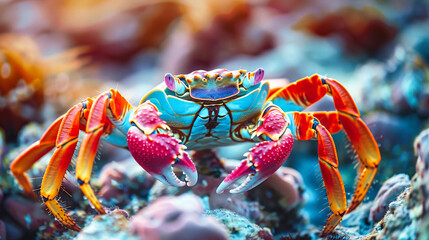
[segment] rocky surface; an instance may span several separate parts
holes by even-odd
[[[46,128],[73,105],[88,97],[92,97],[111,88],[118,88],[124,97],[136,107],[143,96],[161,82],[165,73],[180,74],[199,69],[209,70],[219,68],[255,70],[260,67],[265,69],[266,79],[276,78],[272,87],[318,73],[336,79],[348,89],[379,146],[382,157],[375,179],[363,203],[354,211],[346,215],[332,234],[324,239],[429,239],[429,130],[429,95],[429,35],[427,28],[429,18],[428,1],[404,0],[362,2],[333,0],[328,2],[312,0],[299,1],[285,0],[252,1],[232,0],[174,1],[65,1],[17,0],[0,2],[0,110],[0,240],[55,239],[223,239],[317,239],[330,213],[324,185],[317,162],[317,141],[296,141],[288,160],[276,173],[259,186],[243,194],[216,193],[216,188],[254,144],[248,143],[201,151],[188,151],[195,163],[199,174],[198,184],[190,188],[169,187],[156,180],[134,161],[127,150],[102,143],[92,170],[91,184],[107,213],[99,216],[79,189],[72,161],[61,187],[58,198],[60,203],[83,230],[79,233],[65,228],[47,211],[41,200],[25,196],[10,173],[9,165],[17,155],[40,138]],[[355,155],[342,132],[333,136],[338,154],[340,171],[349,201],[354,190],[353,180],[357,177]],[[42,178],[52,155],[51,151],[26,172],[38,196]],[[306,111],[334,111],[333,98],[325,97]],[[5,32],[14,32],[12,40],[5,41]],[[20,49],[32,50],[23,55],[13,55]],[[23,39],[26,43],[16,50]],[[182,178],[181,171],[175,172]]]

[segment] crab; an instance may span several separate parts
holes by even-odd
[[[375,176],[380,159],[379,149],[367,126],[360,117],[359,111],[347,90],[338,81],[315,74],[287,85],[273,87],[272,80],[263,80],[264,70],[260,68],[255,71],[217,69],[210,71],[199,70],[185,75],[166,74],[163,82],[143,97],[138,106],[134,108],[117,90],[111,89],[94,98],[88,98],[74,106],[50,125],[40,140],[31,145],[11,163],[11,171],[26,194],[34,196],[33,187],[25,173],[37,161],[51,150],[55,150],[44,174],[40,192],[42,200],[57,219],[67,227],[77,231],[82,230],[60,205],[56,198],[78,142],[79,130],[85,131],[77,156],[75,169],[77,182],[86,197],[100,214],[104,214],[105,210],[89,184],[94,160],[100,140],[128,149],[138,164],[157,179],[165,184],[178,187],[191,186],[197,183],[198,175],[193,162],[185,149],[199,150],[245,142],[256,142],[255,146],[249,150],[241,164],[224,179],[216,191],[220,193],[230,188],[242,178],[247,177],[240,185],[230,189],[230,193],[239,193],[252,189],[270,176],[286,162],[295,140],[318,140],[318,160],[332,213],[320,235],[324,236],[330,234],[340,222],[344,214],[352,211],[361,203]],[[331,134],[344,130],[357,154],[359,162],[356,190],[348,207],[344,186],[339,170],[335,145]],[[336,111],[324,112],[301,112],[306,108],[318,101],[326,95],[332,96]],[[173,166],[181,169],[185,176],[184,181],[180,180],[173,171]]]

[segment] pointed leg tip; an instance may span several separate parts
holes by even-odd
[[[81,229],[78,225],[74,224],[76,225],[68,226],[67,225],[68,228],[73,230],[77,232],[81,232],[82,231],[82,227]]]
[[[347,210],[346,213],[347,214],[355,210],[357,206],[358,205],[352,204],[351,204]]]
[[[330,229],[325,227],[324,228],[320,234],[319,236],[321,237],[325,237],[331,234],[332,234],[333,230],[334,229]]]

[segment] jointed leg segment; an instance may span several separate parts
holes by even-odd
[[[358,172],[358,183],[350,205],[347,212],[351,212],[361,203],[369,188],[375,176],[379,162],[381,158],[377,144],[374,138],[366,125],[360,117],[359,111],[349,93],[340,83],[335,80],[327,78],[323,78],[318,75],[305,78],[293,83],[282,89],[278,90],[274,93],[270,93],[270,100],[281,98],[295,103],[295,104],[303,107],[307,107],[318,101],[327,94],[333,96],[334,105],[337,111],[337,115],[330,113],[315,113],[314,116],[332,118],[332,120],[327,120],[328,123],[333,121],[338,120],[339,124],[326,124],[327,127],[334,132],[339,131],[340,128],[343,128],[357,154],[359,160],[361,165]]]
[[[107,106],[109,98],[108,94],[103,94],[95,99],[90,111],[86,126],[85,135],[83,139],[76,163],[76,178],[81,190],[99,213],[104,214],[105,212],[89,184],[94,160],[99,144],[100,139],[104,131],[107,120],[106,113]]]
[[[65,115],[61,123],[57,137],[56,146],[57,147],[44,174],[41,187],[41,196],[43,201],[56,218],[66,226],[74,230],[79,231],[80,229],[74,221],[68,215],[60,205],[56,199],[55,199],[60,189],[65,173],[68,168],[78,141],[79,129],[79,123],[81,112],[83,105],[80,103],[69,110]]]
[[[116,121],[121,121],[127,111],[131,110],[131,105],[115,90],[112,89],[93,100],[89,99],[72,107],[66,114],[55,121],[48,129],[41,139],[30,147],[15,159],[11,166],[11,170],[26,193],[32,193],[32,186],[24,172],[28,169],[45,154],[55,147],[56,149],[45,172],[42,182],[41,189],[41,196],[43,201],[58,220],[67,227],[79,232],[80,228],[69,216],[55,199],[60,189],[65,173],[69,166],[78,142],[79,129],[85,130],[86,133],[80,148],[76,165],[76,176],[81,189],[100,214],[105,212],[96,197],[89,184],[93,163],[98,147],[100,139],[103,134],[109,134],[113,127],[107,116],[107,111],[109,111],[109,117]]]
[[[295,126],[295,137],[299,140],[308,140],[316,138],[318,141],[318,148],[319,164],[326,189],[329,203],[329,206],[333,213],[328,220],[326,225],[321,235],[324,236],[332,232],[341,220],[347,209],[347,203],[345,191],[342,179],[338,169],[338,160],[335,145],[330,133],[311,113],[295,112],[293,114]]]
[[[36,194],[33,191],[33,187],[26,174],[24,173],[28,170],[39,160],[46,154],[53,149],[56,145],[57,134],[62,121],[64,116],[60,116],[47,130],[40,140],[34,143],[18,156],[16,160],[11,163],[10,167],[11,171],[17,180],[19,185],[23,188],[23,190],[27,195],[32,197],[37,198]]]

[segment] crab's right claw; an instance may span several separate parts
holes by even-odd
[[[241,162],[241,164],[228,175],[219,186],[216,191],[217,193],[221,193],[227,189],[230,186],[235,183],[241,178],[247,175],[247,179],[239,186],[229,191],[232,193],[239,193],[244,192],[253,188],[260,184],[274,173],[281,167],[288,157],[292,149],[293,143],[293,138],[290,130],[288,128],[283,136],[277,141],[267,141],[259,143],[246,154],[247,158]]]
[[[168,185],[179,187],[185,186],[186,185],[191,186],[196,184],[198,177],[196,168],[192,161],[184,150],[185,149],[184,145],[180,144],[177,139],[167,134],[163,133],[147,135],[142,132],[138,127],[132,126],[128,132],[128,146],[132,155],[139,165],[145,169],[150,174],[160,181]],[[173,166],[180,168],[186,176],[186,182],[180,180],[173,171]]]

